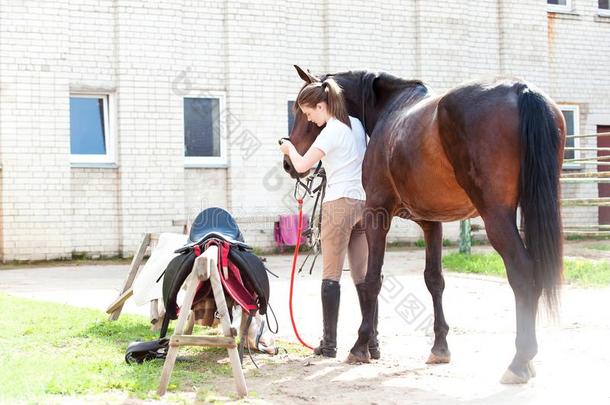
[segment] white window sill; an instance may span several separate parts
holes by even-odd
[[[578,16],[581,14],[578,14],[575,10],[571,8],[561,7],[556,7],[548,6],[547,8],[547,12],[549,13],[566,14],[571,15]]]
[[[225,169],[229,167],[230,166],[226,163],[185,163],[185,168],[188,169]]]
[[[118,164],[114,163],[96,163],[75,162],[71,163],[71,168],[91,168],[110,169],[116,169],[119,167]]]
[[[610,17],[610,9],[598,9],[597,12],[597,16],[602,17]]]

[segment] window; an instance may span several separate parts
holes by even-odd
[[[213,96],[207,97],[184,97],[184,142],[185,164],[188,166],[213,166],[218,165],[222,166],[226,165],[225,136],[224,119],[224,96]]]
[[[598,0],[598,14],[602,16],[609,16],[610,18],[610,1],[608,0]]]
[[[579,131],[579,110],[577,105],[560,105],[560,108],[564,116],[566,123],[566,136],[578,135]],[[567,138],[566,141],[564,155],[564,160],[573,159],[580,159],[581,155],[579,151],[574,149],[579,147],[580,143],[578,138]],[[579,168],[581,167],[580,163],[574,162],[564,163],[564,168]]]
[[[570,0],[547,0],[547,10],[553,12],[571,12],[572,10],[572,1]]]
[[[102,164],[115,162],[115,148],[114,129],[109,120],[111,101],[110,95],[75,94],[70,97],[70,140],[71,162],[78,164]]]
[[[295,120],[295,115],[293,111],[293,106],[294,108],[295,101],[288,101],[287,104],[288,127],[288,136],[292,130]]]

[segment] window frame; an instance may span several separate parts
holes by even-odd
[[[291,103],[296,103],[296,98],[295,100],[294,96],[289,96],[286,101],[286,107],[288,107],[288,103],[293,102]],[[289,136],[291,131],[289,117],[285,117],[287,118],[287,136]],[[294,118],[294,119],[296,123],[296,115]],[[287,110],[286,112],[288,112]]]
[[[70,162],[72,166],[87,165],[96,165],[103,166],[116,164],[117,137],[116,134],[116,101],[113,93],[103,92],[74,92],[70,92],[69,98],[94,98],[103,100],[104,139],[106,150],[106,154],[72,154],[70,151]],[[71,128],[69,134],[71,143]]]
[[[599,16],[606,17],[610,17],[610,4],[608,9],[599,8],[599,1],[598,3],[597,9],[597,13]]]
[[[220,156],[186,156],[186,150],[183,150],[184,164],[186,168],[224,168],[228,167],[227,138],[227,121],[226,98],[225,92],[217,91],[206,91],[199,94],[185,95],[182,98],[182,135],[184,144],[186,133],[186,124],[184,110],[184,106],[185,100],[189,98],[198,99],[214,98],[219,100],[219,126],[220,148]]]
[[[579,105],[575,104],[564,104],[558,103],[558,106],[561,111],[570,111],[573,113],[574,121],[574,134],[566,134],[566,136],[573,135],[580,135],[580,118],[579,116],[580,112]],[[580,169],[583,167],[581,163],[563,163],[562,169]],[[581,159],[582,157],[581,151],[577,150],[574,150],[574,155],[573,159]],[[574,142],[573,147],[578,149],[580,146],[580,138],[573,138]],[[565,150],[564,152],[564,160],[565,158]],[[567,146],[567,139],[566,141],[566,148]]]
[[[561,5],[549,4],[547,0],[547,11],[550,12],[566,13],[570,13],[574,12],[573,1],[571,0],[566,0],[566,5]]]

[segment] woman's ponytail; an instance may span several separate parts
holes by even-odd
[[[313,82],[303,87],[298,96],[294,107],[295,111],[302,105],[308,106],[314,108],[319,102],[326,102],[329,114],[345,124],[351,128],[351,126],[342,89],[334,79],[329,78],[321,82]]]
[[[327,94],[327,102],[329,114],[333,116],[351,128],[351,126],[342,89],[334,79],[329,78],[322,82],[322,87]]]

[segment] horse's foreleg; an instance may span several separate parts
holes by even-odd
[[[442,224],[439,222],[418,222],[424,232],[424,236],[426,247],[426,261],[424,275],[426,285],[432,297],[434,313],[434,328],[435,338],[431,353],[426,363],[430,364],[447,363],[450,361],[450,354],[446,338],[449,328],[445,320],[442,302],[442,295],[444,290],[445,284],[444,278],[442,272]]]
[[[537,344],[535,326],[539,298],[541,294],[541,288],[536,286],[534,274],[534,263],[525,248],[517,230],[515,218],[512,212],[497,211],[492,214],[483,215],[486,231],[490,242],[502,257],[506,268],[508,280],[513,290],[515,296],[517,329],[515,342],[516,348],[516,354],[501,380],[502,383],[513,384],[526,382],[535,375],[531,361],[537,352]]]
[[[356,286],[360,302],[362,314],[362,322],[358,332],[358,337],[347,358],[347,363],[369,362],[370,356],[368,345],[369,341],[373,335],[375,327],[374,321],[377,299],[381,286],[381,272],[384,258],[386,243],[386,237],[390,227],[392,216],[392,212],[390,208],[370,208],[368,203],[364,213],[363,220],[367,239],[368,251],[367,273],[364,282]]]

